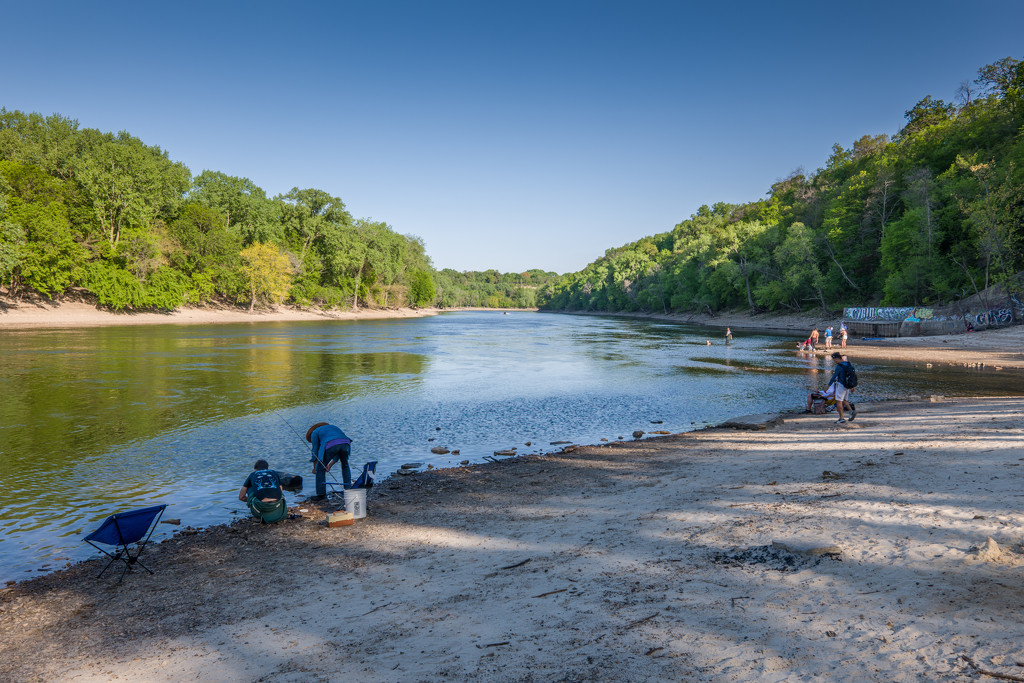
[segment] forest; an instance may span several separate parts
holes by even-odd
[[[837,310],[847,306],[878,305],[909,306],[948,303],[1009,280],[1024,267],[1024,62],[1008,57],[980,68],[975,79],[960,84],[953,103],[927,96],[905,112],[905,125],[895,136],[865,135],[848,148],[835,144],[825,166],[809,175],[799,170],[773,184],[764,199],[740,205],[707,204],[671,230],[610,250],[579,272],[566,275],[540,301],[541,308],[559,310],[676,312],[734,310],[766,311]]]
[[[195,176],[166,152],[124,132],[114,134],[80,128],[76,121],[60,115],[44,116],[0,109],[0,293],[17,300],[27,295],[55,299],[75,295],[112,309],[162,309],[219,304],[264,306],[282,303],[320,307],[481,306],[535,306],[537,286],[555,281],[557,274],[538,271],[518,273],[435,271],[419,237],[397,234],[387,223],[352,217],[341,199],[322,189],[296,187],[272,198],[250,180],[207,170]]]
[[[833,310],[857,305],[942,305],[1007,281],[1024,268],[1024,63],[1009,56],[979,69],[976,79],[959,84],[954,103],[926,97],[905,112],[905,125],[895,136],[865,135],[848,148],[835,144],[825,166],[810,174],[798,170],[771,186],[764,199],[744,204],[708,204],[670,230],[608,251],[580,272],[560,275],[535,269],[521,272],[435,270],[420,238],[398,234],[385,222],[351,216],[340,198],[318,188],[297,188],[272,197],[250,180],[207,170],[196,176],[162,150],[128,134],[80,128],[75,119],[0,109],[0,294],[8,298],[85,296],[111,309],[166,309],[224,303],[254,307],[284,303],[320,307],[495,307],[601,311]]]

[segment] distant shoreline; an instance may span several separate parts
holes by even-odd
[[[449,311],[536,312],[537,309],[431,308],[369,309],[340,309],[326,310],[286,307],[249,311],[242,308],[184,308],[169,312],[118,312],[99,309],[91,304],[80,302],[32,302],[16,304],[5,302],[0,306],[0,332],[11,330],[34,330],[165,324],[190,324],[194,325],[338,320],[343,321],[426,317]],[[1024,369],[1024,326],[954,335],[894,338],[871,342],[850,338],[847,354],[855,365],[858,359],[878,359],[1001,369],[1005,368]],[[572,315],[618,317],[666,321],[722,329],[731,326],[737,339],[747,332],[793,332],[795,341],[806,338],[813,326],[823,331],[826,325],[838,326],[838,321],[806,314],[754,315],[743,313],[724,313],[713,317],[703,314],[612,313],[603,312],[552,311]],[[723,343],[723,333],[710,338],[713,344]],[[817,353],[824,354],[823,343]]]
[[[858,359],[892,360],[996,369],[1024,369],[1024,324],[1005,328],[963,334],[891,338],[868,341],[851,337],[844,352],[855,365]],[[708,339],[714,344],[723,344],[724,328],[731,327],[737,340],[747,333],[793,332],[794,352],[796,342],[807,338],[811,329],[816,328],[823,332],[828,324],[838,329],[840,319],[830,319],[819,315],[793,314],[774,315],[770,314],[722,313],[714,317],[704,314],[613,313],[571,311],[559,311],[571,315],[585,315],[657,320],[719,328],[723,332]],[[823,335],[816,354],[825,355]]]
[[[34,302],[17,305],[7,304],[0,308],[0,330],[67,328],[167,324],[206,324],[268,322],[287,322],[321,320],[356,320],[422,317],[438,314],[441,310],[436,308],[362,309],[337,309],[329,310],[307,309],[281,306],[272,310],[260,309],[250,311],[240,308],[183,308],[168,312],[120,312],[98,309],[93,305],[81,302],[41,303]]]

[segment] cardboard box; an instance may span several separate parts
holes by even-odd
[[[327,526],[331,528],[342,526],[351,525],[354,523],[354,517],[352,513],[343,511],[338,511],[340,512],[327,513]]]

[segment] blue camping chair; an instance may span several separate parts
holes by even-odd
[[[126,572],[130,570],[133,564],[137,564],[151,574],[154,573],[138,560],[167,505],[162,504],[136,510],[111,515],[94,531],[83,540],[88,543],[111,559],[96,578],[100,578],[115,561],[120,560],[126,564],[118,583],[122,581]],[[115,550],[113,554],[96,544],[114,546]],[[134,555],[129,548],[129,544],[137,544]]]
[[[363,488],[367,489],[372,488],[375,482],[375,472],[377,461],[372,461],[364,464],[362,472],[352,483],[348,488],[353,489]],[[335,494],[334,487],[344,489],[343,483],[337,482],[326,482],[328,486],[332,487],[331,493]]]

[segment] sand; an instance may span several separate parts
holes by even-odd
[[[0,304],[0,329],[39,329],[129,325],[176,324],[204,324],[260,322],[286,322],[316,320],[348,320],[417,317],[436,314],[438,310],[433,308],[419,309],[404,308],[392,309],[344,309],[330,310],[308,309],[281,306],[272,310],[258,309],[251,312],[244,308],[222,307],[184,308],[169,312],[118,312],[100,309],[91,304],[79,302],[33,302],[17,304],[7,301]]]
[[[244,520],[196,533],[190,529],[146,551],[155,575],[134,571],[118,586],[115,575],[94,579],[101,565],[89,562],[0,591],[0,679],[21,681],[200,680],[236,681],[649,680],[744,681],[977,681],[979,670],[1024,679],[1024,525],[1021,451],[1024,397],[867,405],[852,423],[837,425],[826,416],[792,415],[766,432],[720,429],[610,444],[390,479],[371,491],[368,517],[349,527],[326,529],[319,509],[295,506],[298,518],[270,527]]]

